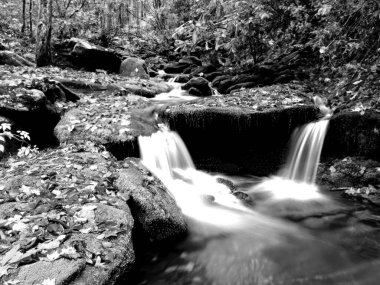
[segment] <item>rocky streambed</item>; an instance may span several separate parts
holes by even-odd
[[[164,82],[142,79],[129,79],[118,75],[110,76],[100,72],[83,72],[53,68],[38,69],[13,67],[2,67],[0,84],[1,96],[0,119],[14,130],[27,130],[30,134],[32,143],[36,144],[43,150],[23,156],[10,155],[22,144],[16,140],[7,140],[7,150],[1,162],[0,199],[0,279],[5,284],[114,284],[128,277],[136,268],[136,262],[144,250],[144,246],[166,244],[182,239],[187,233],[186,219],[165,187],[140,164],[137,137],[149,135],[157,130],[157,124],[164,122],[183,137],[198,167],[215,171],[247,173],[266,175],[274,172],[283,161],[289,136],[296,127],[319,117],[319,111],[312,103],[313,95],[299,84],[276,85],[236,92],[230,95],[210,96],[177,105],[155,104],[149,99],[157,94],[170,91],[171,87]],[[380,114],[375,110],[368,110],[362,114],[350,112],[333,115],[323,154],[327,169],[321,176],[325,183],[334,183],[335,187],[371,187],[371,197],[377,197],[379,192],[380,128]],[[364,160],[373,159],[371,167],[359,168],[359,173],[371,170],[372,178],[361,184],[341,184],[344,178],[328,180],[341,170],[333,159],[343,159],[347,156],[361,156]]]

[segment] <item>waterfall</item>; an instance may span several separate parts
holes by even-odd
[[[298,129],[293,133],[291,141],[291,151],[284,168],[280,172],[280,176],[287,179],[308,183],[310,184],[315,182],[317,170],[324,140],[327,130],[329,120],[323,119],[319,121],[310,123]]]
[[[196,169],[189,153],[184,143],[177,133],[168,130],[168,128],[161,126],[161,130],[148,137],[139,137],[139,142],[142,164],[146,167],[157,177],[163,182],[185,215],[198,221],[226,229],[230,229],[243,228],[247,221],[247,214],[252,218],[254,214],[253,211],[244,206],[239,199],[232,195],[231,190],[223,184],[217,182],[217,177]]]
[[[275,201],[316,201],[320,200],[327,201],[327,197],[321,194],[315,183],[316,176],[324,140],[329,123],[328,116],[316,122],[309,123],[297,129],[293,132],[290,144],[290,152],[285,164],[279,172],[278,175],[263,179],[263,181],[249,190],[250,195],[263,192],[269,193],[272,199],[267,203],[272,203]],[[304,211],[310,210],[308,204],[303,204],[301,210]],[[295,204],[285,206],[289,208],[294,208]],[[318,206],[326,205],[331,206],[325,203]],[[300,203],[295,206],[299,207]]]

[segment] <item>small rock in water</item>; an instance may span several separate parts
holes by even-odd
[[[201,197],[203,201],[204,201],[211,204],[211,203],[215,202],[215,197],[211,195],[202,195]]]
[[[255,204],[254,201],[248,194],[241,191],[237,191],[233,193],[233,195],[243,202],[243,203],[247,205],[252,206]]]
[[[233,182],[227,179],[220,177],[218,177],[217,180],[217,182],[223,184],[228,187],[231,191],[232,192],[236,191],[236,187]]]

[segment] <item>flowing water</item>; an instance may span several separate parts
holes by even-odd
[[[189,95],[187,91],[181,89],[183,84],[175,82],[175,78],[171,78],[167,83],[173,87],[172,90],[166,93],[161,93],[157,95],[153,98],[151,99],[153,102],[171,104],[177,104],[183,102],[195,101],[196,100],[200,98],[198,97]]]
[[[356,209],[356,205],[345,204],[336,197],[328,196],[320,191],[314,183],[319,158],[328,121],[322,120],[299,129],[294,136],[292,143],[294,147],[286,164],[277,176],[262,179],[258,184],[256,177],[223,177],[233,181],[239,190],[249,194],[254,203],[248,206],[234,196],[229,188],[216,180],[222,175],[213,175],[197,170],[184,143],[178,135],[164,127],[150,137],[140,137],[139,141],[143,164],[164,183],[187,218],[190,226],[190,234],[188,239],[170,251],[160,252],[151,255],[150,262],[141,268],[139,284],[248,284],[375,284],[380,276],[377,269],[379,265],[380,247],[377,243],[380,233],[376,227],[370,226],[362,221],[376,220],[375,214],[365,210]]]

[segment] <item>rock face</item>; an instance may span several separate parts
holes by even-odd
[[[149,74],[148,76],[146,64],[144,60],[137,58],[130,57],[123,60],[120,67],[120,74],[124,76],[131,77],[136,77],[145,79],[149,79]]]
[[[76,38],[72,38],[60,43],[54,44],[54,48],[55,52],[53,52],[54,56],[53,61],[54,64],[63,67],[82,68],[89,71],[94,71],[97,69],[102,69],[114,73],[119,73],[121,61],[121,56],[111,49],[108,49],[92,44],[85,40]]]
[[[183,237],[187,230],[183,215],[160,181],[152,177],[149,172],[140,166],[137,159],[118,162],[106,151],[102,151],[88,143],[78,146],[68,145],[36,154],[27,158],[11,158],[3,163],[4,167],[0,168],[0,200],[0,225],[6,226],[8,230],[2,233],[2,247],[0,283],[4,284],[8,281],[18,280],[21,285],[39,284],[55,279],[55,284],[85,285],[89,284],[102,285],[114,284],[131,272],[135,263],[135,241],[143,240],[159,242],[172,241]]]
[[[316,119],[319,111],[313,106],[300,106],[285,108],[280,108],[256,111],[252,107],[243,108],[244,98],[235,98],[237,106],[233,104],[232,96],[225,99],[210,97],[204,99],[193,104],[189,103],[169,108],[160,114],[165,122],[169,125],[171,129],[177,131],[186,144],[197,166],[209,170],[234,174],[243,173],[255,173],[255,175],[267,175],[276,172],[286,157],[286,148],[290,135],[296,127]]]
[[[0,49],[0,65],[5,65],[5,64],[9,65],[18,66],[34,66],[34,64],[28,60],[22,57],[11,51],[3,50],[1,51]]]
[[[183,89],[188,90],[189,94],[196,96],[202,97],[206,96],[210,96],[212,95],[212,91],[210,87],[209,86],[209,82],[205,79],[201,77],[197,77],[189,80],[183,87]]]
[[[151,241],[163,241],[180,239],[187,233],[187,227],[182,214],[172,197],[155,177],[147,175],[142,175],[136,164],[133,160],[129,163],[130,167],[119,172],[119,176],[115,184],[123,194],[128,196],[128,204],[134,214],[136,223],[139,223],[141,230],[147,235]]]
[[[102,145],[119,159],[123,159],[128,156],[137,157],[139,154],[137,142],[138,135],[149,135],[158,130],[154,116],[154,109],[145,109],[145,111],[139,110],[151,105],[147,99],[138,96],[130,95],[127,96],[107,96],[101,97],[95,96],[90,98],[80,106],[72,109],[65,114],[55,128],[54,132],[56,136],[61,143],[72,143],[81,144],[90,141],[98,145]]]
[[[331,118],[328,131],[325,139],[323,155],[326,156],[340,157],[349,156],[361,156],[380,161],[380,113],[367,110],[363,115],[358,112],[345,112],[339,113]]]
[[[0,209],[0,224],[8,223],[10,231],[4,234],[5,253],[0,259],[0,263],[7,268],[6,274],[1,274],[0,283],[4,284],[6,280],[19,280],[24,285],[39,284],[48,279],[55,279],[56,284],[114,284],[120,276],[131,270],[135,259],[132,238],[133,218],[127,205],[123,199],[117,196],[117,190],[113,186],[112,176],[118,167],[116,161],[106,152],[101,153],[91,152],[89,147],[83,151],[83,146],[79,149],[71,145],[53,150],[49,150],[28,158],[12,158],[5,162],[6,168],[0,169],[2,179],[0,182],[2,203]],[[14,203],[16,195],[18,201]]]

